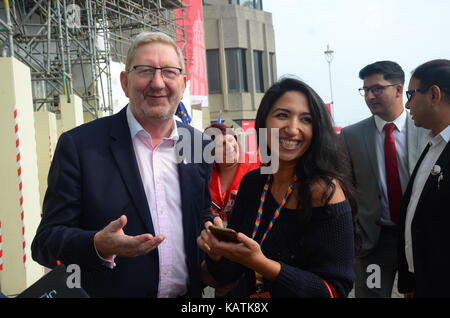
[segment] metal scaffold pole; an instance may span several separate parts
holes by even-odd
[[[57,96],[65,94],[69,98],[74,94],[82,98],[84,111],[90,113],[95,119],[100,111],[113,113],[113,97],[112,78],[119,74],[111,74],[112,63],[124,63],[127,51],[132,37],[144,30],[159,31],[170,35],[176,39],[178,43],[185,43],[185,39],[183,10],[176,14],[174,9],[182,9],[183,5],[181,0],[24,0],[18,1],[2,0],[4,9],[0,7],[0,47],[30,67],[32,76],[34,111],[44,107],[48,110],[57,112]]]

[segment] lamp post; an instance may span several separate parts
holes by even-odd
[[[328,43],[327,45],[327,49],[328,50],[324,51],[326,61],[327,60],[329,68],[329,76],[330,88],[331,100],[330,105],[331,103],[331,109],[330,109],[332,117],[334,118],[334,105],[332,87],[331,66],[331,61],[332,63],[334,51],[330,49],[330,45]]]

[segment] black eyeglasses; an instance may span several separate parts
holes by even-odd
[[[400,84],[391,84],[389,85],[375,85],[371,87],[363,87],[358,89],[358,90],[361,95],[361,96],[366,97],[369,91],[371,91],[374,96],[378,96],[382,93],[385,88],[398,85]]]
[[[406,93],[407,100],[409,103],[412,98],[414,94],[414,93],[418,92],[423,93],[427,91],[424,89],[411,89],[413,90],[408,90],[404,93]]]
[[[149,80],[153,79],[154,76],[157,70],[161,70],[161,75],[163,79],[170,80],[174,80],[179,76],[182,74],[182,69],[177,67],[155,67],[148,65],[135,65],[128,72],[131,72],[135,70],[138,76],[144,79],[148,79]]]

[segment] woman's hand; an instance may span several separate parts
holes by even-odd
[[[220,241],[211,233],[208,228],[213,223],[209,222],[205,222],[205,228],[197,239],[197,243],[200,248],[208,254],[208,255],[214,262],[219,262],[223,256],[228,259],[260,273],[267,279],[272,280],[277,276],[281,269],[281,264],[266,257],[262,252],[259,244],[254,240],[242,233],[238,233],[238,239],[239,243],[235,243]],[[218,216],[214,220],[214,225],[221,227],[223,227],[222,221]]]
[[[253,264],[258,261],[258,259],[264,256],[261,251],[259,244],[255,241],[242,233],[238,233],[238,236],[237,236],[239,243],[235,243],[220,241],[213,236],[213,238],[210,243],[211,243],[211,248],[214,252],[227,258],[233,261],[241,264],[247,267],[252,268]]]
[[[211,242],[211,250],[215,253],[251,269],[260,273],[267,279],[272,280],[277,276],[281,269],[281,264],[266,257],[261,250],[260,245],[254,240],[242,233],[238,233],[238,237],[239,243],[232,243],[220,241],[215,238],[212,238]]]
[[[210,221],[205,222],[205,228],[197,239],[197,244],[213,261],[218,262],[221,260],[221,255],[216,254],[211,248],[213,239],[217,240],[210,231],[209,228],[210,225],[214,225],[223,228],[223,223],[220,217],[215,217],[212,224]]]

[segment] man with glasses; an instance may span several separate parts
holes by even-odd
[[[415,69],[412,75],[407,93],[408,101],[406,106],[411,112],[415,125],[430,130],[429,142],[416,165],[406,190],[399,213],[399,274],[398,287],[399,291],[413,297],[450,297],[450,276],[447,272],[450,268],[450,238],[449,234],[450,214],[450,84],[450,60],[442,59],[427,62]]]
[[[206,221],[211,221],[209,185],[211,166],[200,159],[199,163],[194,163],[194,154],[179,148],[184,138],[194,142],[195,137],[203,140],[201,132],[174,120],[174,113],[186,87],[186,77],[183,71],[183,57],[174,40],[162,33],[144,32],[136,36],[129,49],[125,70],[119,75],[123,90],[129,99],[129,105],[117,114],[88,123],[62,134],[58,142],[48,179],[48,188],[43,205],[43,217],[32,245],[33,258],[44,266],[53,267],[60,261],[65,264],[78,264],[81,269],[81,284],[91,297],[201,297],[200,266],[203,257],[195,241]]]
[[[404,72],[397,63],[390,61],[381,61],[365,66],[358,75],[363,81],[363,86],[359,90],[373,116],[343,129],[340,135],[351,164],[358,208],[356,227],[361,244],[354,262],[354,267],[356,275],[355,296],[369,298],[390,298],[397,270],[397,242],[398,238],[397,215],[403,193],[409,178],[422,149],[424,131],[415,127],[409,115],[404,108],[402,99],[404,79]]]

